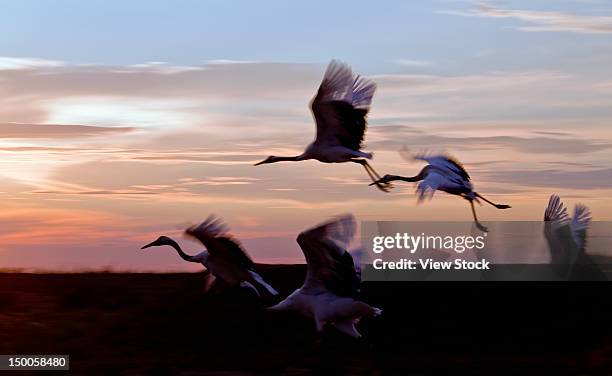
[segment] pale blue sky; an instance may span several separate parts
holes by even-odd
[[[34,57],[80,63],[105,64],[134,64],[151,61],[163,61],[175,64],[200,64],[208,60],[219,59],[324,63],[333,57],[346,60],[365,73],[395,73],[407,70],[452,74],[473,73],[491,70],[551,69],[563,68],[591,72],[601,67],[602,59],[608,63],[612,44],[609,33],[591,34],[568,32],[520,32],[515,28],[529,24],[514,18],[467,17],[444,13],[449,10],[464,12],[478,5],[465,1],[432,1],[428,2],[388,1],[220,1],[114,1],[90,0],[24,1],[0,1],[0,56]],[[611,13],[612,5],[603,1],[514,1],[490,3],[502,8],[538,11],[555,11],[586,16],[601,16]],[[395,60],[424,61],[432,64],[410,64],[406,66],[395,64]]]

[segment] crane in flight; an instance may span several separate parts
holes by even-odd
[[[549,202],[544,214],[544,235],[548,244],[551,257],[551,264],[559,276],[566,280],[607,280],[606,276],[586,251],[587,239],[587,234],[592,218],[589,208],[581,204],[576,204],[571,218],[566,208],[558,195],[554,194],[549,197]]]
[[[355,218],[351,215],[345,215],[319,225],[313,228],[300,233],[297,239],[307,261],[307,273],[303,285],[278,304],[269,308],[270,311],[296,311],[307,317],[314,319],[317,331],[321,332],[327,324],[333,326],[340,331],[352,337],[357,338],[361,336],[354,325],[363,317],[380,315],[383,311],[356,299],[359,289],[360,279],[358,275],[358,270],[351,255],[347,250],[350,242],[354,235],[356,227]]]
[[[429,163],[416,176],[408,177],[387,174],[378,181],[380,183],[387,183],[393,181],[418,182],[417,188],[418,202],[420,203],[426,199],[431,199],[436,191],[441,191],[461,197],[469,201],[476,226],[482,231],[486,232],[487,228],[478,221],[474,205],[474,201],[480,203],[480,199],[499,209],[507,209],[512,206],[505,204],[497,204],[487,199],[480,194],[474,191],[470,176],[460,162],[454,158],[445,154],[437,155],[428,155],[422,154],[412,156],[413,159],[421,160]]]
[[[314,141],[307,146],[302,154],[295,156],[270,156],[254,165],[254,166],[284,161],[300,161],[313,159],[325,163],[337,163],[352,162],[362,165],[376,186],[383,191],[387,192],[393,187],[388,183],[380,182],[380,177],[367,161],[373,157],[372,153],[361,151],[367,125],[367,116],[376,87],[375,83],[358,75],[354,75],[351,69],[347,64],[332,60],[327,68],[320,86],[316,95],[311,102],[311,108],[316,124],[316,136]]]
[[[207,270],[210,276],[207,280],[207,289],[218,278],[230,286],[238,285],[252,289],[260,297],[273,297],[279,293],[257,273],[253,262],[239,242],[230,235],[223,221],[212,215],[199,225],[188,228],[185,233],[201,242],[207,248],[196,255],[189,255],[184,252],[176,241],[167,236],[161,236],[154,241],[140,248],[145,249],[155,246],[169,246],[175,249],[183,260],[202,264]]]

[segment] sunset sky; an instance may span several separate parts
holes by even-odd
[[[389,195],[372,188],[363,169],[356,165],[307,162],[252,166],[267,155],[296,155],[314,136],[314,123],[307,104],[316,91],[328,61],[336,57],[378,83],[369,119],[366,147],[375,154],[372,164],[381,173],[414,175],[423,165],[404,161],[396,151],[405,146],[412,150],[448,151],[465,164],[478,191],[514,208],[502,212],[487,206],[478,209],[481,220],[542,220],[549,194],[558,192],[569,206],[579,201],[591,207],[595,220],[612,220],[612,3],[605,1],[507,1],[485,2],[453,1],[305,1],[6,1],[0,1],[0,191],[0,267],[29,269],[198,270],[198,265],[186,265],[168,248],[140,252],[139,247],[162,234],[175,236],[189,253],[200,249],[198,244],[181,236],[182,229],[214,213],[223,218],[257,262],[303,262],[294,238],[301,230],[336,214],[351,212],[360,220],[472,220],[468,204],[459,198],[437,193],[432,201],[417,206],[412,185],[398,185]]]

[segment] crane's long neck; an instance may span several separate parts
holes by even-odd
[[[415,182],[423,180],[426,176],[428,171],[427,171],[425,167],[418,175],[411,177],[407,177],[395,175],[391,175],[390,177],[385,180],[389,181],[394,181],[398,180],[408,182]]]
[[[167,245],[168,245],[175,249],[176,251],[183,260],[193,262],[198,262],[193,259],[193,257],[185,253],[181,248],[177,242],[172,239],[168,239],[167,241]]]
[[[266,159],[255,164],[255,166],[272,163],[284,161],[299,161],[307,159],[311,159],[312,158],[306,156],[306,152],[302,154],[297,156],[270,156]]]
[[[302,155],[298,155],[298,156],[276,156],[272,162],[291,161],[299,161],[304,159]]]

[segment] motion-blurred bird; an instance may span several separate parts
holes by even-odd
[[[473,186],[469,175],[460,162],[452,157],[445,155],[414,155],[413,159],[426,161],[429,164],[421,170],[418,175],[411,177],[406,177],[394,175],[386,175],[378,181],[382,183],[399,180],[409,182],[420,182],[417,187],[418,202],[422,202],[426,198],[431,199],[437,190],[459,196],[469,201],[476,226],[481,230],[486,232],[487,228],[479,222],[476,213],[474,206],[474,201],[480,203],[479,198],[490,204],[498,209],[506,209],[511,207],[505,204],[497,204],[492,202],[473,190]]]
[[[544,214],[544,234],[550,249],[551,262],[558,274],[567,279],[591,279],[601,280],[606,279],[602,272],[596,267],[596,263],[586,254],[587,232],[592,218],[589,208],[581,204],[575,205],[572,218],[568,215],[567,210],[558,195],[554,194],[549,197],[549,202]]]
[[[345,64],[332,59],[328,66],[321,84],[316,95],[310,104],[316,123],[316,139],[308,145],[301,155],[288,157],[270,156],[254,166],[283,161],[299,161],[313,159],[325,163],[335,163],[352,162],[361,164],[377,187],[386,192],[393,187],[389,184],[377,181],[381,178],[366,160],[372,158],[374,154],[361,151],[363,140],[367,125],[366,119],[376,87],[375,83],[358,75],[353,75],[351,68]]]
[[[211,275],[207,280],[207,289],[218,278],[230,286],[238,285],[252,289],[260,297],[275,296],[279,293],[257,273],[253,262],[239,242],[229,235],[227,228],[219,219],[212,215],[199,225],[188,228],[184,233],[197,239],[207,248],[203,251],[193,256],[186,254],[174,240],[166,236],[162,236],[140,249],[144,249],[154,246],[172,246],[183,260],[202,264]]]
[[[383,311],[355,299],[360,281],[351,255],[347,250],[349,244],[354,235],[356,225],[353,215],[346,215],[320,225],[314,228],[300,233],[297,240],[305,256],[307,263],[307,275],[303,285],[278,304],[267,309],[273,311],[291,310],[299,312],[307,317],[314,319],[317,331],[322,331],[326,324],[332,325],[342,332],[352,337],[357,338],[361,336],[354,325],[364,316],[379,316]]]
[[[549,202],[544,214],[545,228],[545,235],[551,249],[557,249],[557,246],[565,234],[568,240],[570,240],[577,251],[584,251],[586,244],[586,236],[587,230],[591,221],[591,214],[589,209],[585,206],[581,204],[574,205],[574,215],[570,218],[563,203],[558,195],[554,194],[549,197]],[[563,235],[562,230],[569,230]]]

